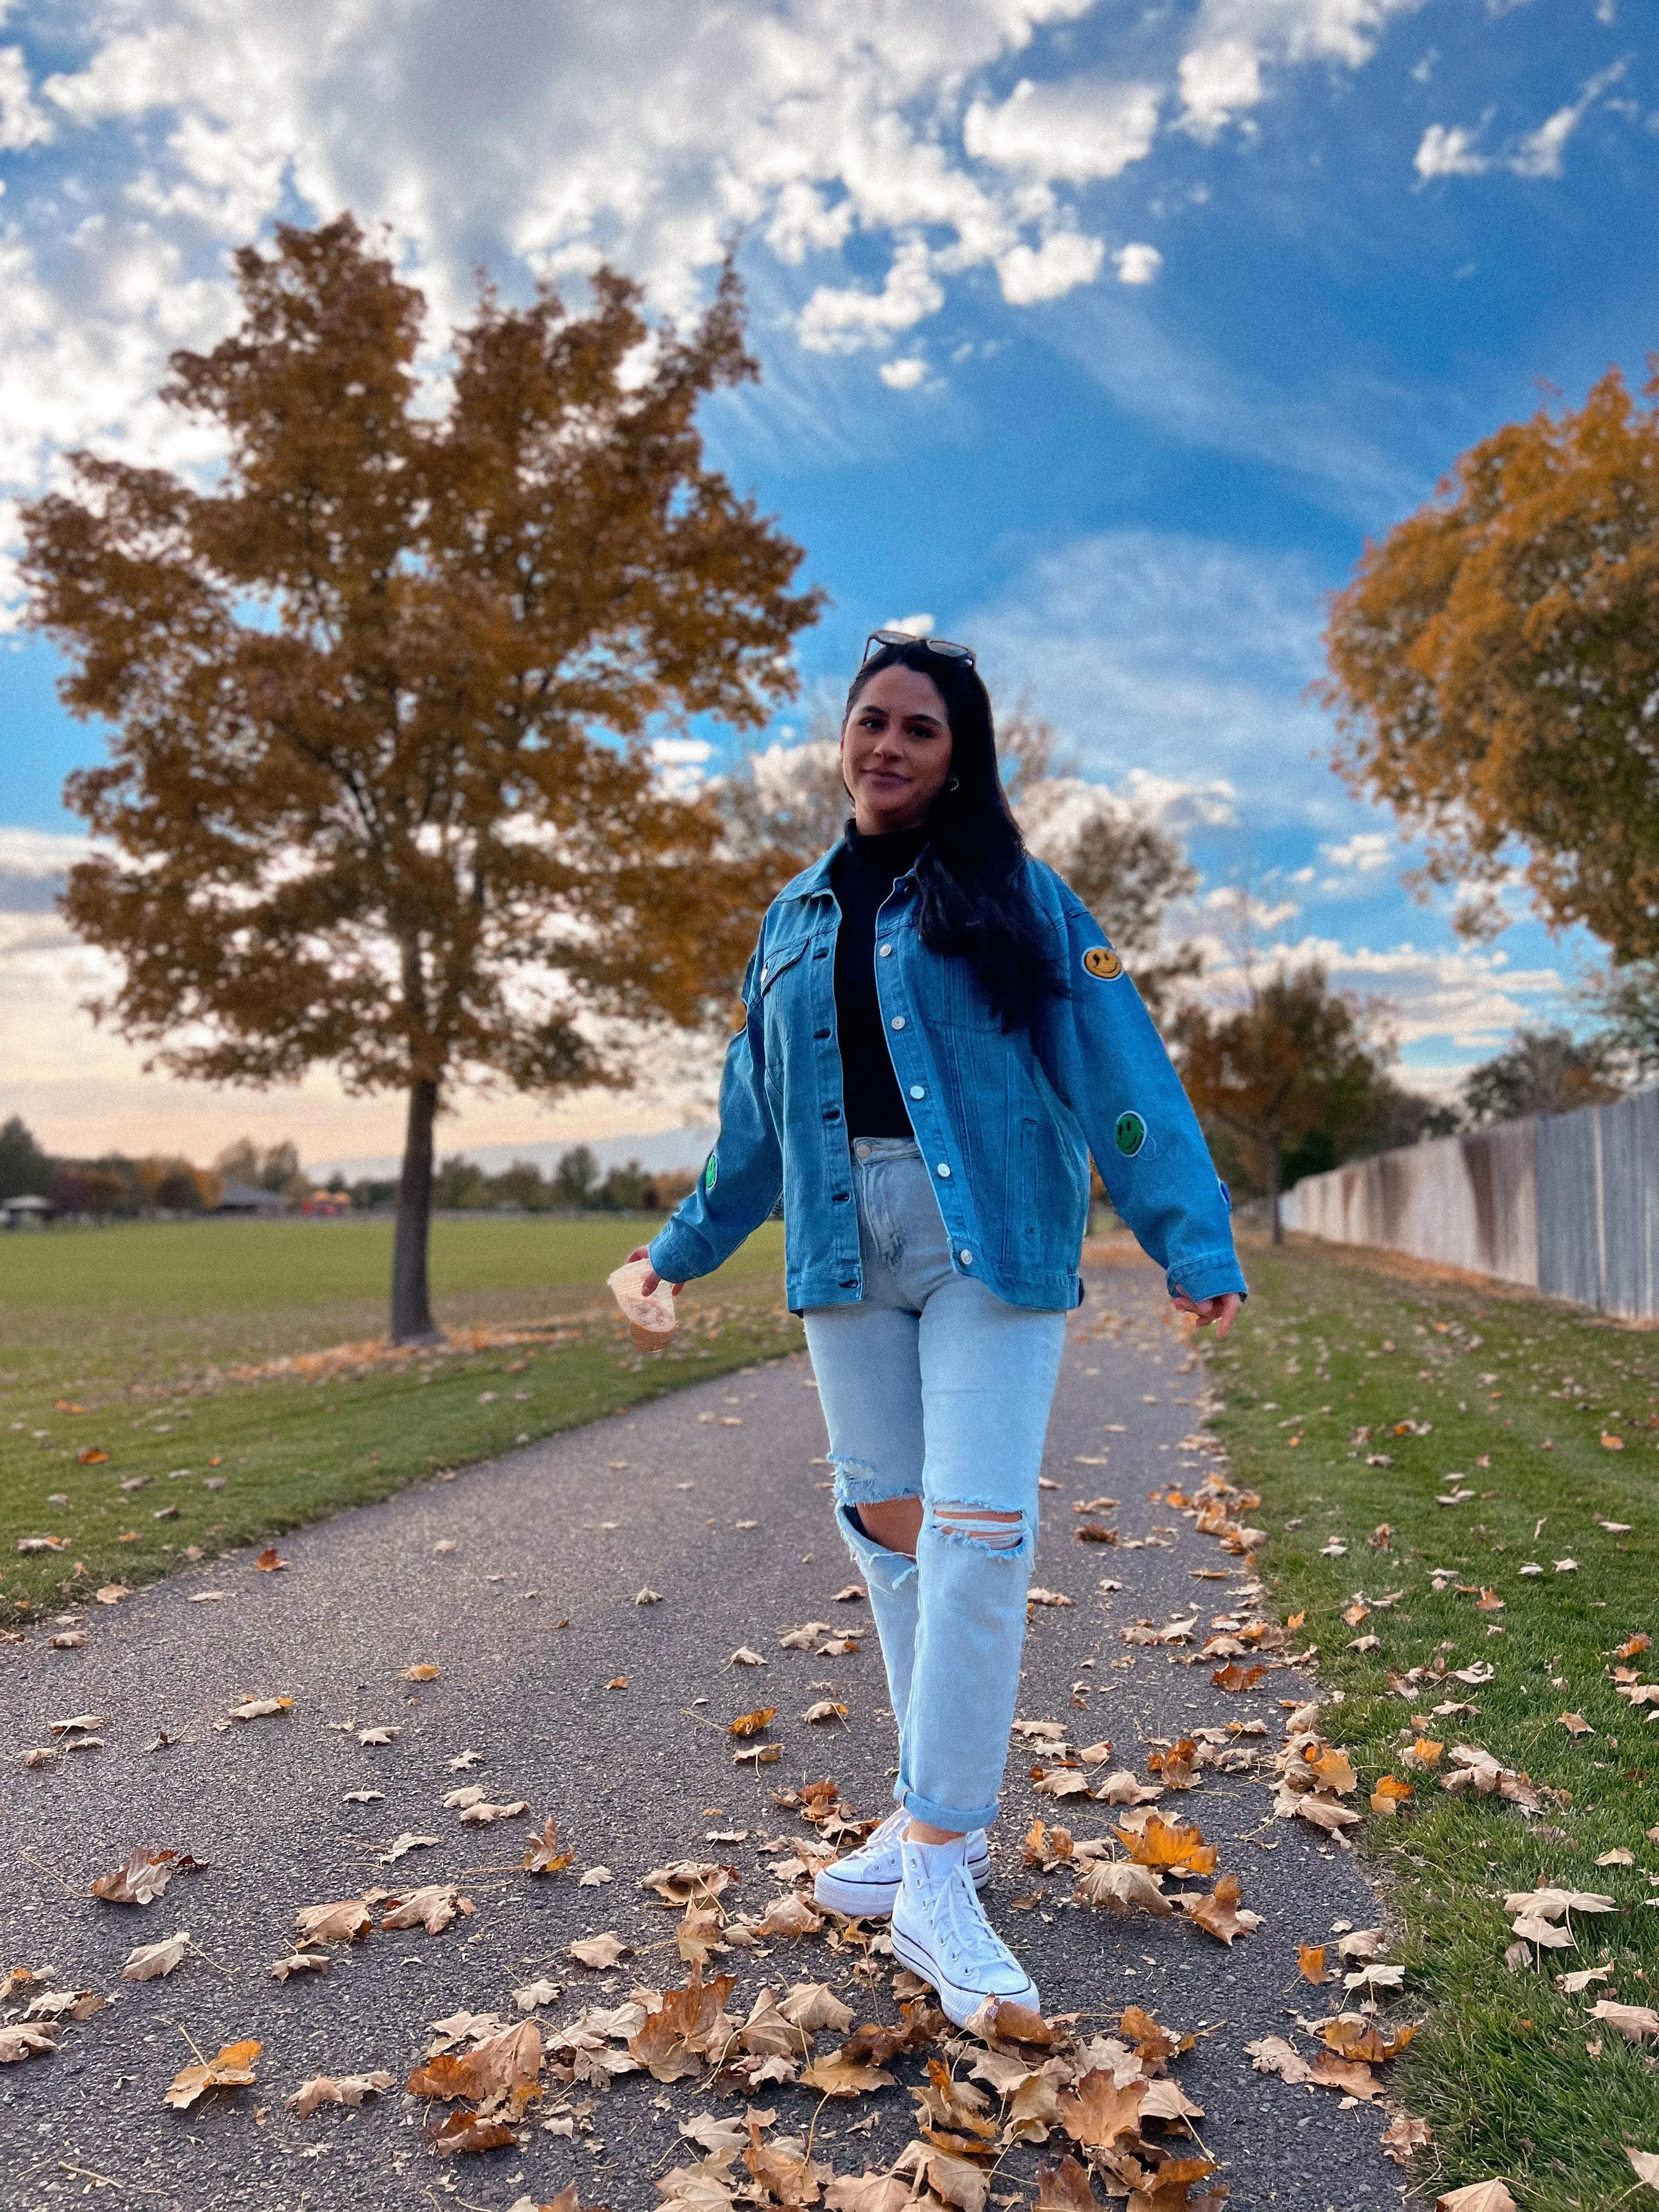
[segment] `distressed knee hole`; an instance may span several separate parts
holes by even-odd
[[[933,1523],[942,1533],[979,1544],[994,1552],[1012,1552],[1018,1550],[1025,1539],[1024,1516],[958,1504],[945,1504],[933,1508]]]
[[[831,1461],[834,1474],[834,1494],[837,1504],[844,1507],[880,1503],[917,1494],[915,1481],[903,1476],[885,1475],[872,1464],[847,1457]]]

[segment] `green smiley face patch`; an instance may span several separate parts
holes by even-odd
[[[1138,1113],[1129,1109],[1120,1115],[1115,1125],[1115,1138],[1117,1149],[1125,1158],[1134,1157],[1142,1147],[1147,1133],[1146,1122]]]
[[[717,1164],[716,1155],[711,1152],[707,1162],[703,1179],[705,1192],[711,1194],[714,1189],[717,1180]]]

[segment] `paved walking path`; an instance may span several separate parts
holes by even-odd
[[[523,2149],[435,2161],[402,2083],[438,2020],[461,2009],[513,2014],[512,1990],[543,1975],[568,1985],[543,2021],[685,1978],[672,1944],[675,1920],[638,1881],[664,1861],[727,1859],[742,1876],[726,1902],[758,1911],[776,1887],[755,1856],[761,1838],[809,1834],[772,1793],[829,1772],[862,1814],[887,1809],[893,1743],[867,1606],[833,1601],[851,1571],[829,1516],[824,1429],[802,1356],[700,1386],[285,1539],[286,1572],[256,1572],[251,1553],[202,1567],[99,1617],[84,1650],[1,1650],[0,1966],[52,1966],[60,1986],[119,1993],[118,2003],[66,2031],[57,2055],[0,2069],[0,2194],[26,2212],[95,2195],[169,2212],[419,2204],[544,2203],[575,2179],[584,2203],[650,2212],[656,2175],[698,2154],[676,2123],[744,2101],[633,2074],[599,2100],[587,2136],[528,2130]],[[1218,2023],[1176,2069],[1239,2211],[1322,2212],[1394,2203],[1402,2179],[1375,2148],[1382,2116],[1254,2072],[1243,2045],[1323,2005],[1296,1977],[1296,1944],[1376,1914],[1352,1859],[1295,1822],[1273,1822],[1261,1778],[1211,1776],[1175,1805],[1201,1826],[1267,1924],[1228,1950],[1187,1922],[1067,1906],[1073,1883],[1021,1867],[1018,1838],[1037,1812],[1085,1837],[1109,1832],[1109,1808],[1036,1797],[1016,1747],[990,1902],[1053,2011],[1087,2012],[1108,2026],[1132,2002],[1180,2029]],[[1147,1492],[1182,1474],[1179,1442],[1200,1424],[1206,1378],[1167,1320],[1158,1278],[1127,1267],[1099,1273],[1073,1324],[1049,1440],[1037,1581],[1075,1604],[1033,1609],[1020,1715],[1063,1721],[1080,1744],[1110,1735],[1117,1763],[1143,1771],[1147,1739],[1260,1714],[1276,1741],[1294,1674],[1231,1698],[1165,1651],[1127,1649],[1120,1630],[1138,1618],[1223,1614],[1247,1572]],[[273,1980],[298,1907],[404,1883],[459,1880],[477,1911],[438,1936],[377,1934],[337,1954],[328,1974]],[[842,2171],[883,2164],[913,2138],[904,2086],[823,2110],[813,2148]],[[820,1939],[726,1957],[743,2011],[763,1985],[827,1979],[867,2017],[893,2018]],[[469,1782],[557,1820],[577,1859],[570,1874],[534,1883],[517,1870],[530,1820],[464,1827],[444,1793]],[[143,1911],[94,1903],[87,1888],[139,1845],[173,1846],[210,1863]],[[263,2041],[257,2087],[171,2112],[162,2091],[192,2056],[250,2036]],[[293,2118],[282,2099],[307,2076],[384,2069],[397,2086],[361,2110]],[[58,1718],[99,1713],[106,1747],[36,1771],[15,1762]],[[1168,1547],[1119,1549],[1077,1542],[1072,1502],[1106,1492],[1125,1539],[1173,1527]],[[127,1951],[185,1928],[204,1953],[162,1981],[122,1983]],[[780,1763],[737,1769],[726,1723],[757,1705],[776,1705]],[[779,1632],[811,1619],[867,1632],[855,1656],[781,1650]],[[564,1955],[571,1939],[605,1929],[639,1948],[615,1974],[591,1975]],[[1030,2203],[1037,2154],[1023,2149],[997,2175],[1002,2201]],[[783,2127],[805,2129],[817,2100],[790,2086],[765,2092]],[[283,1715],[215,1729],[239,1698],[293,1697]],[[846,1727],[806,1727],[799,1716],[823,1698],[848,1705]],[[439,1838],[386,1869],[378,1856],[404,1830]],[[355,1731],[386,1724],[396,1741],[365,1747]],[[764,1655],[763,1668],[728,1663],[739,1645]],[[575,1873],[599,1865],[614,1878],[584,1888]]]

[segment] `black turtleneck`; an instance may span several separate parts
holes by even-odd
[[[863,837],[849,821],[845,841],[831,865],[830,884],[841,909],[834,975],[838,1042],[842,1066],[845,1125],[849,1139],[870,1137],[913,1138],[914,1132],[891,1062],[875,984],[875,937],[877,914],[897,879],[913,866],[928,840],[927,828]]]

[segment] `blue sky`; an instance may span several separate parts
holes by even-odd
[[[1340,984],[1392,1000],[1410,1072],[1443,1084],[1526,1020],[1555,1014],[1583,952],[1522,917],[1494,948],[1459,946],[1445,899],[1415,904],[1391,818],[1354,802],[1325,765],[1330,732],[1305,690],[1319,672],[1322,603],[1375,534],[1427,496],[1460,449],[1554,391],[1572,403],[1614,361],[1638,383],[1659,332],[1659,85],[1650,14],[1620,0],[1183,0],[1142,8],[1072,0],[787,0],[775,5],[508,0],[153,0],[15,3],[0,20],[0,469],[9,496],[27,496],[76,441],[191,465],[212,458],[151,398],[170,345],[210,343],[226,324],[225,254],[278,219],[355,212],[388,222],[443,319],[462,314],[480,261],[510,290],[613,257],[680,313],[693,311],[725,237],[738,234],[763,381],[708,409],[711,451],[795,536],[834,605],[799,649],[805,694],[789,730],[841,690],[867,628],[918,612],[975,645],[1000,696],[1028,690],[1098,780],[1140,792],[1184,830],[1212,893],[1248,884],[1269,937],[1325,957]],[[0,1002],[15,1036],[11,1097],[57,1142],[157,1141],[158,1119],[205,1151],[216,1129],[295,1127],[317,1152],[385,1150],[394,1109],[344,1103],[325,1082],[255,1103],[161,1082],[72,1011],[93,966],[40,908],[63,859],[62,775],[100,748],[56,708],[47,650],[19,639],[0,653]],[[547,1134],[552,1124],[523,1101],[468,1107],[455,1133],[481,1140]]]

